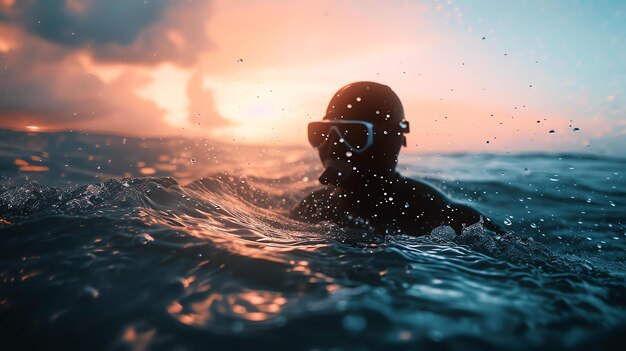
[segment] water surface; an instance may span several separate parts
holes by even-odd
[[[513,233],[500,237],[474,225],[458,236],[443,227],[424,237],[392,236],[337,227],[330,223],[306,224],[289,218],[289,210],[307,193],[319,187],[316,178],[321,170],[315,151],[305,148],[280,148],[275,145],[238,147],[191,139],[140,139],[71,133],[39,134],[0,131],[0,311],[3,349],[46,348],[162,350],[231,349],[463,349],[619,349],[626,327],[624,205],[626,201],[625,160],[595,155],[541,154],[492,155],[482,154],[427,155],[411,154],[401,157],[399,170],[405,175],[426,180],[456,199],[473,205]]]

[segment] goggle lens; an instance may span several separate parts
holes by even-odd
[[[321,147],[330,137],[331,133],[337,133],[352,150],[362,150],[369,146],[372,141],[372,125],[366,122],[336,121],[321,121],[319,122],[311,122],[308,126],[308,135],[310,144],[315,148]]]

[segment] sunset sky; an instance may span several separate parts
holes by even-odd
[[[0,0],[0,128],[37,131],[75,130],[138,136],[170,136],[207,137],[237,143],[306,144],[306,123],[322,118],[332,93],[349,82],[368,80],[389,85],[401,98],[413,130],[408,136],[409,150],[428,152],[467,151],[591,151],[617,153],[626,146],[626,91],[626,1],[295,1],[107,0]]]

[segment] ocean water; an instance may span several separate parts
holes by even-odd
[[[337,227],[331,223],[309,224],[289,219],[288,212],[306,193],[319,187],[317,177],[322,169],[314,149],[277,146],[237,146],[184,138],[142,139],[72,133],[29,133],[0,131],[0,348],[4,350],[40,348],[94,350],[198,350],[202,349],[403,350],[534,350],[621,350],[626,339],[626,210],[625,158],[569,154],[491,154],[402,155],[399,168],[402,174],[428,181],[456,199],[473,205],[511,232],[500,237],[474,224],[458,235],[443,226],[422,237],[394,236]]]

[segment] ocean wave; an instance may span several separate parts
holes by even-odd
[[[511,231],[504,236],[488,231],[479,222],[458,233],[443,225],[424,236],[390,235],[323,222],[317,224],[298,222],[288,212],[307,193],[316,189],[314,159],[277,152],[262,163],[241,159],[217,166],[199,177],[178,162],[166,177],[116,177],[100,181],[83,181],[82,175],[63,174],[79,182],[59,187],[59,179],[26,180],[26,172],[12,175],[0,187],[0,308],[8,347],[124,348],[141,339],[153,349],[197,348],[270,348],[279,338],[295,348],[329,348],[546,349],[609,348],[625,327],[626,299],[624,257],[622,166],[610,160],[586,174],[585,161],[572,158],[556,182],[537,171],[526,171],[528,155],[521,159],[492,156],[493,167],[469,158],[452,157],[442,164],[424,159],[406,173],[419,177],[430,168],[427,180],[457,199],[477,207]],[[147,159],[123,163],[158,169],[159,156]],[[28,148],[15,148],[10,158],[28,159],[18,154]],[[294,165],[288,170],[274,171],[277,163]],[[141,140],[129,140],[124,145],[140,148]],[[73,164],[84,172],[92,165],[88,159],[85,164]],[[602,177],[593,172],[605,168],[611,170]],[[588,175],[589,186],[575,179]],[[84,143],[107,141],[86,137]],[[49,162],[51,175],[59,163]],[[551,155],[540,162],[551,163]]]

